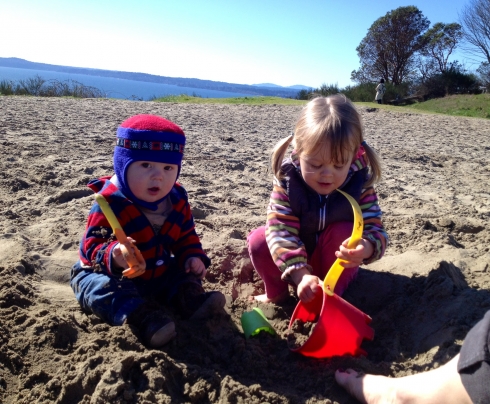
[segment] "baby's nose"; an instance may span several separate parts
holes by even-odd
[[[155,168],[152,172],[152,177],[157,178],[163,178],[164,174],[164,170],[162,169]]]

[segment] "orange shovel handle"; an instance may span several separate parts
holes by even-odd
[[[123,270],[123,275],[129,278],[137,277],[145,272],[146,263],[140,251],[134,244],[127,241],[126,243],[120,243],[121,252],[125,260],[130,267],[124,271]]]
[[[120,244],[121,251],[125,260],[130,267],[123,272],[123,275],[129,278],[132,278],[141,275],[146,270],[146,263],[141,253],[134,243],[130,242],[110,206],[104,197],[99,194],[95,194],[95,198],[105,216],[109,222],[117,239]]]

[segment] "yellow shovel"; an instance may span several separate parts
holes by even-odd
[[[142,275],[145,271],[146,267],[146,263],[141,253],[134,243],[128,240],[126,235],[109,204],[103,196],[99,194],[95,194],[95,199],[101,208],[102,211],[111,226],[116,238],[120,244],[122,254],[129,267],[129,268],[123,271],[123,277],[132,278]]]
[[[316,322],[314,329],[303,345],[290,349],[304,355],[319,358],[338,356],[349,354],[355,356],[367,353],[359,347],[364,339],[372,340],[374,336],[374,330],[368,325],[371,321],[370,317],[334,293],[335,286],[344,268],[340,264],[341,260],[337,259],[330,268],[325,278],[322,286],[312,302],[304,303],[300,301],[294,311],[288,328],[291,329],[295,320],[299,320],[303,322]],[[354,214],[354,227],[348,245],[350,249],[355,248],[362,237],[363,227],[363,221],[362,212],[357,202],[348,194],[340,190],[336,190],[347,198],[352,206]]]

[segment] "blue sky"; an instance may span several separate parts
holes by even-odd
[[[146,73],[164,76],[196,78],[242,84],[272,83],[285,86],[300,84],[318,88],[322,83],[337,84],[341,87],[353,84],[350,80],[351,71],[360,67],[356,49],[375,20],[400,6],[416,5],[433,24],[437,22],[449,23],[458,21],[458,14],[470,0],[421,0],[414,1],[392,0],[344,0],[338,1],[322,0],[171,0],[69,0],[16,0],[4,2],[0,9],[2,20],[0,27],[0,57],[15,57],[42,63]],[[465,56],[460,53],[456,57],[461,61]]]

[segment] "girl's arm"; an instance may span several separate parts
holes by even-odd
[[[282,182],[274,178],[273,189],[267,211],[267,218],[265,234],[268,245],[273,259],[275,263],[284,274],[282,279],[290,281],[290,272],[300,269],[309,268],[307,264],[307,254],[304,246],[299,237],[300,222],[298,217],[293,214],[285,186]]]
[[[370,241],[374,247],[374,251],[371,257],[364,260],[364,264],[368,264],[381,258],[385,251],[388,241],[388,237],[381,220],[382,213],[378,203],[377,195],[373,187],[368,187],[362,191],[359,203],[363,214],[364,225],[363,238]]]

